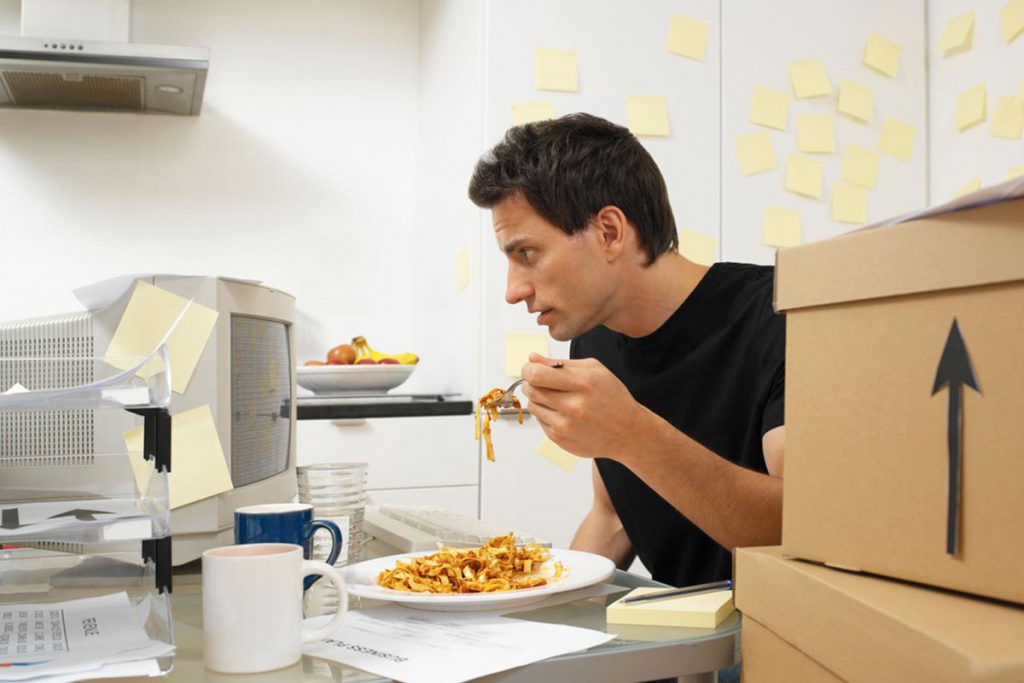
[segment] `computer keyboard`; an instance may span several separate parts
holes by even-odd
[[[408,506],[384,505],[366,508],[363,523],[367,533],[401,552],[411,552],[436,549],[438,543],[461,546],[481,545],[493,537],[507,534],[512,530],[496,526],[446,509]],[[534,543],[538,542],[533,536],[512,531],[516,536],[517,544]]]

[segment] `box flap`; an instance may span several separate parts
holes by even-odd
[[[1017,607],[891,580],[860,575],[784,557],[778,547],[737,549],[735,561],[736,607],[847,681],[905,680],[1010,682],[1024,680],[1024,609]]]
[[[815,306],[998,283],[1024,279],[1024,196],[920,218],[908,222],[852,232],[830,239],[779,251],[776,258],[775,308],[779,312]]]

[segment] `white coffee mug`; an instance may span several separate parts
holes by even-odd
[[[302,657],[302,644],[327,639],[341,623],[347,606],[347,595],[343,580],[335,569],[323,562],[303,560],[301,546],[279,543],[260,543],[216,548],[202,553],[204,660],[207,669],[225,673],[250,673],[268,671],[292,665]],[[319,629],[303,628],[303,576],[319,573],[335,584],[339,594],[339,609],[328,624]]]

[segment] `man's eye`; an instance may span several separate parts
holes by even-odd
[[[529,262],[533,256],[534,250],[530,248],[520,248],[518,251],[522,260],[525,262]]]

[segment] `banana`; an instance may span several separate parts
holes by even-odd
[[[370,346],[365,338],[361,336],[354,337],[351,344],[356,351],[356,361],[365,358],[369,358],[378,362],[382,359],[386,358],[396,360],[399,364],[408,365],[417,364],[420,358],[414,353],[387,354],[377,351]]]

